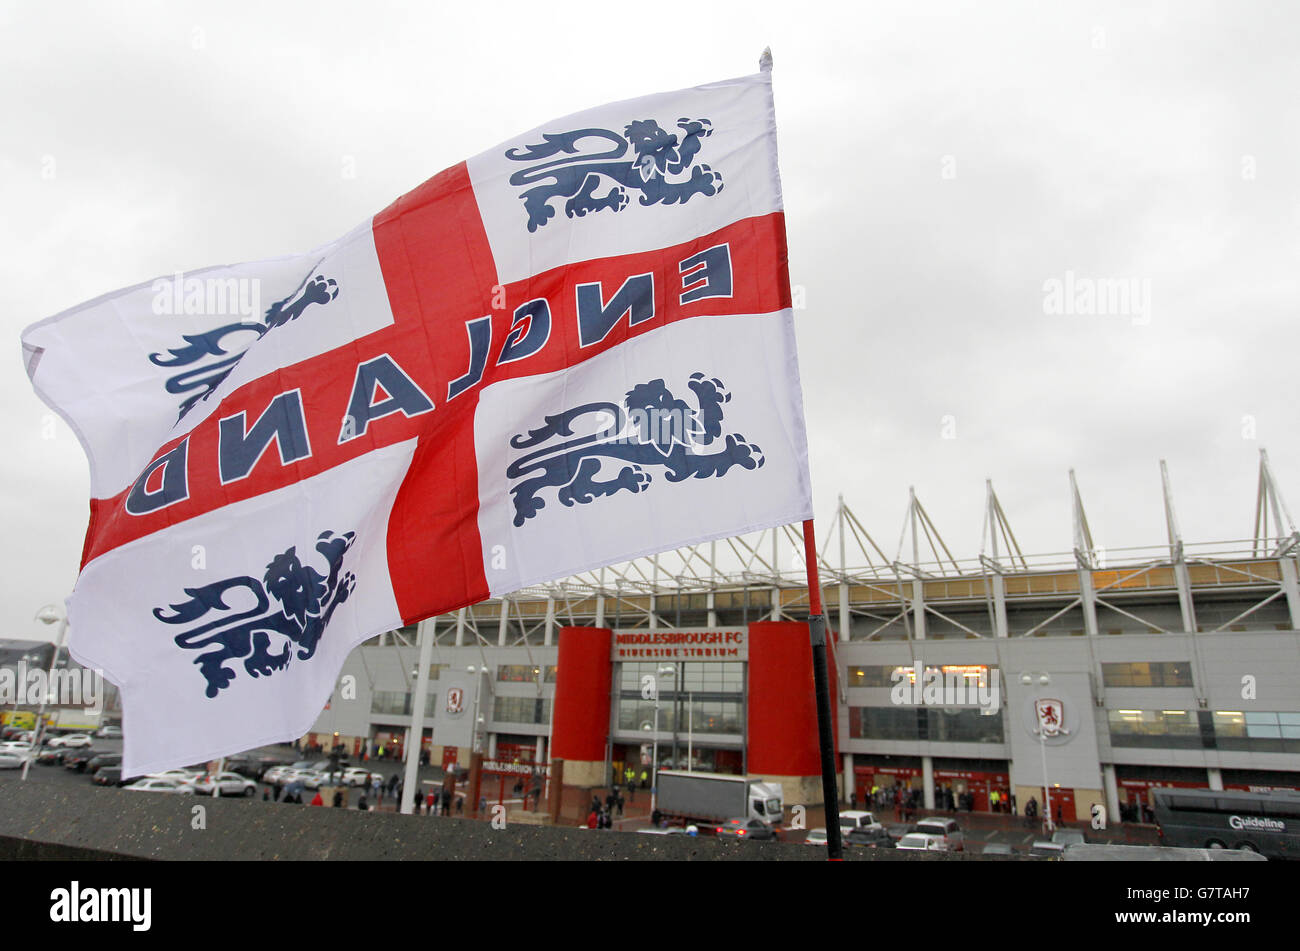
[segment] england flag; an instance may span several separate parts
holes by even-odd
[[[70,653],[121,687],[126,723],[124,776],[209,760],[305,734],[327,701],[349,651],[375,634],[512,591],[646,554],[810,518],[812,507],[787,262],[770,70],[752,76],[611,104],[546,124],[440,173],[343,237],[308,254],[172,275],[106,295],[30,326],[21,339],[34,390],[76,431],[89,458],[92,500],[80,574],[69,604]]]

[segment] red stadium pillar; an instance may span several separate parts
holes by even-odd
[[[813,679],[812,652],[806,622],[755,622],[748,625],[749,657],[747,711],[747,761],[749,774],[783,785],[786,804],[821,805],[823,800],[816,702]],[[836,697],[836,671],[832,653],[828,660],[831,697]],[[838,746],[838,704],[832,703],[832,714]],[[828,645],[834,644],[834,634],[827,632]]]
[[[575,786],[596,786],[604,784],[606,748],[609,732],[612,673],[611,649],[612,630],[608,628],[564,627],[559,630],[557,679],[553,711],[551,757],[564,760],[564,783]]]

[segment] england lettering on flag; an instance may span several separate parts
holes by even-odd
[[[302,255],[173,275],[103,296],[28,327],[21,341],[35,391],[76,431],[89,458],[92,500],[80,574],[69,604],[69,648],[79,663],[100,669],[121,688],[126,721],[124,776],[208,760],[305,734],[328,699],[348,652],[375,634],[512,591],[651,553],[811,518],[811,494],[790,295],[770,70],[747,77],[611,104],[545,124],[437,175],[340,239]]]

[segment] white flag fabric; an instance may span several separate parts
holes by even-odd
[[[634,557],[811,517],[811,494],[787,265],[770,71],[757,75],[604,106],[548,123],[435,176],[345,236],[308,254],[169,276],[91,301],[27,328],[21,342],[35,391],[78,433],[90,462],[92,500],[81,573],[69,604],[69,648],[79,662],[102,670],[123,691],[126,776],[200,762],[305,734],[328,699],[347,653],[372,635],[494,596]]]

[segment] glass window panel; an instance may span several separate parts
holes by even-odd
[[[1242,737],[1246,735],[1244,714],[1240,712],[1215,711],[1213,717],[1215,734],[1221,737]]]
[[[1245,714],[1246,728],[1246,736],[1253,738],[1280,738],[1281,734],[1277,714],[1273,713],[1253,713],[1249,712]]]

